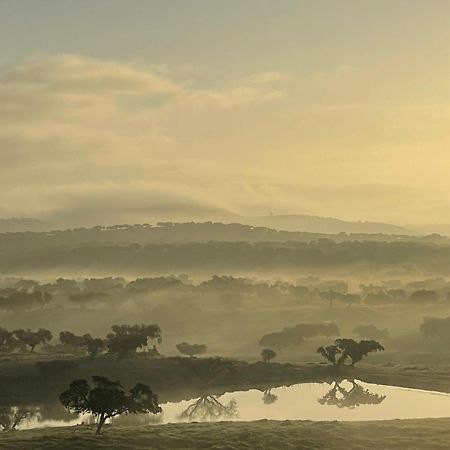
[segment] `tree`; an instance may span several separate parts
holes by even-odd
[[[138,348],[142,349],[147,347],[150,340],[160,343],[162,340],[160,327],[156,324],[147,325],[141,324],[136,324],[134,325],[113,325],[112,327],[113,333],[107,334],[107,345],[109,352],[121,358],[134,355]]]
[[[81,413],[90,413],[98,419],[96,430],[96,434],[100,434],[102,428],[107,420],[122,414],[159,414],[162,410],[158,403],[157,395],[153,393],[149,386],[141,383],[136,384],[127,395],[119,381],[110,381],[108,378],[100,376],[93,376],[92,380],[95,387],[91,387],[85,379],[71,381],[69,388],[60,395],[60,400],[64,407],[72,412]]]
[[[80,347],[86,347],[88,340],[93,338],[88,334],[82,336],[78,336],[68,331],[61,331],[59,335],[60,340],[62,344],[73,348],[73,350],[76,354]]]
[[[86,349],[91,359],[94,359],[100,352],[104,350],[105,346],[105,342],[102,339],[98,338],[92,338],[90,337],[86,342]]]
[[[44,309],[45,306],[50,303],[52,299],[52,295],[48,292],[44,291],[45,292],[37,291],[33,291],[32,295],[35,301],[40,305],[41,309]]]
[[[420,304],[421,303],[428,303],[437,301],[438,297],[438,295],[435,290],[431,290],[421,289],[423,290],[418,290],[414,292],[410,295],[410,301],[416,303]]]
[[[317,349],[317,353],[319,353],[326,359],[334,365],[337,365],[338,363],[337,357],[341,352],[340,348],[336,345],[333,345],[325,347],[322,346]]]
[[[176,347],[180,353],[193,357],[196,355],[204,354],[207,350],[207,346],[203,344],[189,344],[185,342],[176,345]]]
[[[2,407],[0,410],[0,426],[3,431],[15,430],[20,423],[24,420],[30,420],[35,413],[32,409],[25,407]]]
[[[30,347],[30,352],[34,352],[35,347],[40,344],[48,343],[52,338],[52,333],[46,329],[41,328],[36,331],[19,329],[14,331],[14,336],[22,342]]]
[[[324,323],[308,324],[299,324],[293,327],[288,327],[280,332],[270,333],[263,336],[258,345],[265,347],[270,347],[280,349],[300,345],[308,338],[312,338],[318,336],[326,336],[326,337],[339,335],[339,329],[336,324],[329,322]]]
[[[264,348],[261,353],[261,356],[264,362],[266,363],[270,362],[270,360],[275,358],[277,355],[275,351],[271,349],[267,348]]]
[[[319,347],[317,351],[335,366],[342,365],[350,357],[352,367],[370,353],[384,350],[384,347],[378,342],[374,340],[362,340],[357,342],[352,339],[343,338],[345,339],[336,339],[335,344],[327,347]]]
[[[4,352],[9,353],[13,351],[20,346],[20,342],[14,337],[14,333],[2,327],[0,327],[0,352]]]

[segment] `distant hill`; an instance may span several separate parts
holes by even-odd
[[[415,231],[399,226],[392,224],[362,221],[346,221],[334,218],[305,215],[270,215],[272,216],[252,217],[242,217],[240,222],[255,226],[266,227],[279,230],[310,232],[314,233],[335,234],[343,232],[348,233],[388,234],[399,235],[413,235],[417,234]]]
[[[43,231],[48,229],[49,225],[45,222],[37,219],[29,218],[0,218],[0,232],[13,232],[36,231]]]

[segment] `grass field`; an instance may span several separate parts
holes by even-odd
[[[49,449],[68,450],[89,450],[102,449],[106,450],[157,449],[163,450],[176,449],[208,449],[223,450],[246,449],[250,450],[295,449],[339,450],[396,449],[450,449],[450,419],[428,419],[424,420],[406,420],[363,422],[260,421],[256,422],[171,424],[167,425],[130,427],[106,426],[103,435],[94,436],[92,426],[78,426],[65,428],[41,429],[0,433],[0,448],[6,450],[45,450]]]

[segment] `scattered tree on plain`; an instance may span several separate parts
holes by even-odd
[[[207,346],[203,344],[191,344],[184,342],[177,344],[176,347],[180,353],[193,357],[197,355],[203,354],[207,351]]]
[[[138,349],[144,349],[148,347],[149,341],[155,341],[160,343],[162,340],[160,327],[156,324],[144,325],[145,324],[125,325],[113,325],[112,327],[113,333],[108,334],[106,343],[110,353],[115,355],[120,358],[134,355]]]
[[[374,340],[362,340],[358,342],[352,339],[342,338],[344,339],[336,339],[335,344],[327,347],[319,347],[316,352],[319,353],[335,366],[343,365],[347,359],[351,360],[350,366],[353,366],[370,353],[384,350],[384,347],[378,342]]]
[[[15,337],[25,344],[30,347],[30,352],[34,352],[35,347],[38,345],[44,344],[48,342],[52,339],[52,335],[50,331],[46,329],[41,328],[36,331],[20,329],[14,331]]]
[[[275,351],[271,349],[267,348],[266,348],[262,350],[261,354],[262,360],[266,363],[270,362],[270,360],[274,359],[277,355]]]

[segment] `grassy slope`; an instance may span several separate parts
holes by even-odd
[[[47,429],[1,433],[0,438],[0,448],[5,450],[50,449],[84,450],[106,449],[110,450],[123,449],[222,449],[327,449],[357,450],[370,449],[450,449],[450,419],[428,419],[422,420],[364,422],[291,422],[261,421],[249,423],[242,422],[232,423],[201,423],[165,425],[151,427],[107,427],[101,436],[95,436],[91,427],[84,426],[56,429]]]

